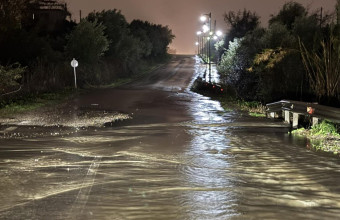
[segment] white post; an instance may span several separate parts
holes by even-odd
[[[298,128],[298,124],[299,114],[295,113],[293,113],[293,123],[292,127],[294,128]]]
[[[286,123],[290,123],[290,112],[286,110],[284,110],[284,115],[285,121]]]
[[[77,85],[76,74],[76,67],[74,67],[74,75],[75,85],[75,89],[77,89]]]
[[[78,65],[79,65],[77,60],[74,58],[73,59],[71,62],[71,65],[74,69],[74,77],[75,89],[77,89],[77,85],[76,74],[76,67],[78,67]]]

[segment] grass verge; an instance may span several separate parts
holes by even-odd
[[[315,150],[316,151],[320,151],[334,154],[335,155],[340,156],[340,142],[339,125],[330,122],[325,120],[318,124],[309,129],[302,128],[292,131],[292,134],[295,135],[306,137],[310,140],[311,148]]]
[[[195,81],[191,90],[202,95],[209,97],[220,102],[222,107],[226,111],[231,111],[235,110],[247,112],[249,116],[256,117],[266,117],[265,110],[265,106],[259,102],[251,101],[251,102],[238,99],[234,96],[232,91],[230,91],[226,88],[222,88],[222,87],[204,82],[199,79]]]
[[[54,92],[38,94],[30,94],[20,97],[18,97],[14,100],[9,102],[3,103],[0,107],[0,117],[10,117],[10,116],[15,114],[19,114],[23,112],[34,110],[36,109],[44,106],[56,104],[61,102],[75,94],[82,92],[80,91],[82,90],[66,89],[65,90]]]

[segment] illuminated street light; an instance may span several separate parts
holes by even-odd
[[[203,22],[207,21],[207,17],[204,15],[203,14],[200,18],[201,21]]]
[[[209,82],[211,82],[211,67],[212,63],[211,59],[211,46],[212,40],[216,41],[220,40],[218,39],[223,36],[223,35],[222,31],[216,30],[216,19],[213,26],[212,25],[212,19],[211,21],[212,16],[211,13],[207,13],[209,14],[204,14],[199,18],[200,20],[203,24],[202,31],[197,31],[198,44],[196,43],[198,47],[198,53],[206,64],[208,65],[209,73]]]
[[[220,37],[223,35],[222,31],[218,30],[217,32],[216,30],[216,34],[219,38]]]
[[[209,82],[211,78],[211,44],[211,36],[213,35],[211,21],[211,13],[207,13],[209,14],[203,14],[200,18],[201,21],[204,22],[203,29],[203,33],[208,33],[207,41],[208,45],[207,52],[207,60],[209,68]]]
[[[205,24],[205,26],[204,24],[202,28],[203,32],[203,33],[207,33],[210,29],[208,25]]]

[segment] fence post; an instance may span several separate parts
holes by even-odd
[[[318,124],[319,122],[319,118],[315,117],[313,117],[312,120],[312,126],[314,126]]]
[[[290,123],[290,112],[288,110],[284,110],[284,118],[286,123]]]
[[[299,113],[298,115],[298,113],[293,113],[293,123],[292,127],[295,128],[299,127],[298,126]]]

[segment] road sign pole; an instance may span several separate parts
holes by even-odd
[[[78,67],[78,64],[79,66],[77,59],[76,61],[74,57],[72,61],[71,60],[71,65],[74,69],[74,81],[75,89],[77,89],[77,85],[76,72],[76,67]]]
[[[75,85],[75,89],[77,89],[77,85],[76,74],[76,67],[74,67],[74,75]]]

